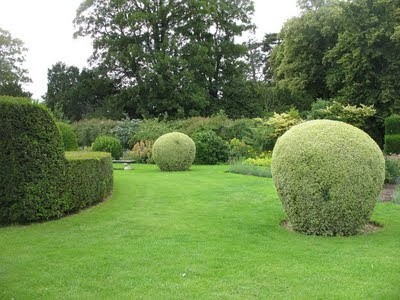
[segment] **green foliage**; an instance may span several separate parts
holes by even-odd
[[[363,128],[368,118],[369,118],[375,115],[376,111],[372,106],[368,106],[361,104],[360,107],[349,105],[350,104],[345,105],[335,101],[330,102],[318,99],[312,106],[312,109],[308,116],[309,119],[327,119],[341,121],[350,124],[359,128]]]
[[[387,157],[385,157],[385,183],[393,184],[397,182],[397,180],[400,175],[400,165],[398,159]]]
[[[12,37],[9,32],[0,28],[0,95],[4,95],[20,97],[30,97],[31,93],[23,91],[22,85],[31,81],[27,74],[29,73],[23,66],[25,59],[25,52],[28,50],[24,47],[24,43],[20,40]]]
[[[122,155],[123,151],[121,143],[118,139],[111,136],[98,136],[95,140],[92,146],[92,150],[95,151],[106,152],[111,153],[111,155],[114,159],[118,160]]]
[[[105,118],[118,118],[122,117],[121,113],[116,109],[103,109],[116,92],[113,81],[102,75],[98,69],[87,70],[85,69],[81,71],[76,66],[68,66],[63,63],[58,62],[48,70],[48,78],[47,91],[44,97],[45,103],[52,111],[57,112],[70,121],[78,121],[84,118],[95,118],[99,113],[97,112],[101,110],[100,117]]]
[[[400,152],[400,134],[391,134],[389,135],[385,135],[385,145],[384,147],[385,153],[390,154],[399,154]]]
[[[0,147],[2,151],[0,157],[0,204],[1,208],[0,219],[0,224],[23,223],[57,218],[102,200],[112,190],[112,167],[109,155],[103,154],[90,154],[90,161],[77,161],[85,159],[85,153],[80,153],[75,156],[76,161],[72,162],[65,160],[62,139],[59,131],[54,120],[45,107],[37,104],[33,104],[27,99],[8,97],[0,97]]]
[[[78,148],[77,138],[71,126],[68,124],[60,122],[57,122],[56,124],[60,132],[64,147],[65,152],[66,151],[76,151]]]
[[[195,158],[196,152],[196,146],[192,139],[188,136],[182,133],[176,132],[172,132],[163,135],[156,140],[153,146],[152,152],[152,156],[155,162],[161,171],[184,171],[189,170]]]
[[[251,175],[259,177],[263,177],[270,178],[272,177],[270,168],[269,167],[253,165],[253,164],[244,163],[241,161],[237,161],[229,165],[229,172],[238,174]]]
[[[195,164],[203,164],[214,165],[218,163],[224,163],[228,161],[229,155],[229,144],[217,135],[214,131],[210,130],[206,130],[204,131],[200,131],[193,134],[192,137],[196,145],[196,153]]]
[[[274,113],[273,117],[270,117],[267,122],[267,125],[273,126],[273,130],[272,137],[276,139],[279,137],[292,127],[304,121],[302,119],[300,116],[298,111],[294,109],[292,109],[287,113],[282,113],[280,114]]]
[[[85,119],[78,122],[72,123],[72,127],[77,136],[79,147],[91,146],[97,137],[101,135],[111,135],[111,131],[118,125],[117,121],[105,119]]]
[[[132,151],[132,159],[139,163],[154,163],[154,161],[152,158],[152,150],[154,142],[152,141],[138,141],[133,147],[131,153]]]
[[[154,141],[158,139],[161,136],[167,133],[174,131],[174,125],[172,122],[168,122],[164,120],[152,119],[144,119],[139,125],[136,131],[130,141],[132,145],[137,143],[141,141],[149,140]]]
[[[244,161],[245,164],[256,165],[254,166],[270,167],[272,162],[272,152],[268,151],[269,152],[265,152],[259,155],[254,158],[249,158]]]
[[[141,122],[140,120],[135,119],[129,120],[131,119],[124,119],[126,120],[119,121],[116,126],[112,129],[111,128],[110,133],[120,140],[122,145],[124,149],[129,149],[131,146],[130,141],[132,137],[139,127]]]
[[[62,204],[65,211],[63,214],[67,213],[75,212],[86,207],[93,205],[103,200],[110,195],[113,189],[113,175],[112,160],[109,153],[93,152],[66,152],[66,168],[64,176],[60,179],[64,193],[63,197],[64,201]]]
[[[243,61],[248,47],[237,42],[237,38],[252,28],[251,17],[254,10],[253,0],[224,1],[220,0],[200,1],[147,1],[143,0],[123,1],[104,1],[84,1],[79,8],[74,22],[77,29],[75,36],[89,36],[93,38],[94,51],[93,60],[110,73],[121,86],[127,86],[127,82],[134,83],[123,89],[124,97],[123,105],[131,117],[158,117],[166,113],[173,118],[178,118],[203,115],[210,115],[222,108],[227,104],[239,102],[243,111],[247,112],[247,107],[242,105],[250,94],[246,79],[247,68]],[[257,109],[257,105],[249,112],[253,113]]]
[[[0,216],[0,224],[16,223],[22,223],[53,218],[62,216],[62,204],[58,199],[62,198],[62,194],[57,183],[58,178],[62,177],[64,172],[63,149],[61,137],[54,120],[45,108],[37,104],[33,104],[27,99],[2,96],[0,100],[0,147],[1,151],[0,160],[0,205],[1,209]]]
[[[295,230],[306,234],[327,235],[354,235],[368,222],[382,187],[385,175],[385,162],[381,151],[374,141],[364,132],[350,125],[341,122],[326,120],[317,120],[303,123],[294,127],[287,132],[277,141],[272,158],[272,172],[275,185],[290,222]]]
[[[392,115],[386,118],[385,119],[385,133],[386,135],[393,134],[400,134],[400,116],[398,115]]]
[[[398,78],[398,71],[400,67],[400,32],[399,28],[400,16],[398,12],[399,5],[398,1],[373,1],[369,0],[335,1],[301,1],[304,11],[299,17],[293,18],[286,23],[279,35],[282,42],[273,50],[272,68],[275,85],[295,92],[304,93],[313,99],[319,98],[333,100],[355,106],[362,104],[376,108],[376,115],[372,117],[365,127],[380,145],[383,139],[383,126],[382,119],[394,113],[400,113],[400,82]],[[355,124],[360,127],[357,119]]]
[[[272,150],[275,144],[276,140],[274,136],[274,127],[268,124],[268,122],[260,118],[257,118],[249,129],[249,130],[243,139],[245,143],[251,145],[256,152],[260,153],[264,151],[268,151]]]
[[[248,145],[239,139],[235,138],[233,138],[230,142],[229,144],[230,148],[230,154],[229,156],[231,161],[237,161],[248,157],[253,155],[254,151],[251,146]]]

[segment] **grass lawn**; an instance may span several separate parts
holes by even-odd
[[[255,299],[259,298],[280,299],[400,299],[400,205],[385,203],[377,204],[373,218],[385,226],[379,232],[363,236],[331,238],[308,236],[286,231],[278,225],[285,216],[271,179],[227,173],[228,166],[194,166],[191,172],[162,173],[155,166],[135,165],[132,171],[115,171],[115,190],[113,196],[104,203],[60,220],[40,224],[0,228],[0,299],[7,299],[180,299]]]

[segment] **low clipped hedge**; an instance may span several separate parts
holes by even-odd
[[[272,159],[272,171],[273,179],[289,220],[294,230],[308,234],[332,236],[333,235],[352,235],[357,233],[369,220],[384,182],[385,174],[385,160],[379,147],[366,133],[355,127],[338,121],[318,120],[306,122],[293,127],[279,138],[274,149]]]
[[[56,124],[60,132],[62,139],[65,151],[76,151],[78,148],[77,138],[71,126],[68,124],[61,122],[57,122]]]
[[[65,213],[69,213],[78,211],[83,208],[87,207],[102,201],[104,199],[109,195],[110,195],[113,189],[113,174],[112,159],[110,153],[102,152],[65,152],[66,164],[65,174],[61,181],[64,197],[64,204],[66,209]]]
[[[44,106],[38,104],[34,104],[28,99],[0,96],[0,208],[0,224],[23,223],[54,219],[100,201],[112,191],[112,169],[111,158],[109,154],[91,154],[97,157],[85,157],[90,154],[81,154],[80,159],[65,159],[62,141],[60,133],[53,118]]]
[[[184,171],[188,170],[191,166],[194,160],[196,151],[196,146],[192,139],[188,136],[182,133],[176,132],[172,132],[163,135],[156,140],[153,146],[152,152],[152,156],[155,162],[159,168],[163,171]]]

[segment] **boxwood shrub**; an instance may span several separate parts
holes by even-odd
[[[382,188],[385,176],[385,162],[382,152],[378,146],[366,133],[355,127],[338,121],[318,120],[307,122],[293,127],[278,139],[272,158],[272,173],[274,182],[290,222],[295,230],[306,234],[327,235],[352,235],[357,233],[369,220],[380,192]]]
[[[62,139],[65,152],[66,151],[76,151],[78,148],[77,138],[71,126],[68,124],[61,122],[56,122],[57,126],[60,131],[60,132]]]
[[[97,203],[101,201],[111,194],[113,187],[113,172],[112,161],[110,153],[102,152],[66,152],[66,167],[65,174],[61,181],[61,185],[64,196],[64,205],[67,210],[65,213],[75,212],[81,209]]]
[[[83,159],[71,161],[65,159],[61,136],[54,120],[45,107],[41,105],[31,103],[30,99],[25,99],[0,96],[0,197],[0,224],[22,223],[59,218],[64,215],[101,200],[112,191],[112,167],[110,155],[106,159],[105,154],[100,154],[100,158],[95,159],[92,157],[87,161]]]
[[[163,171],[184,171],[188,170],[191,166],[194,160],[196,152],[196,147],[194,141],[188,136],[182,133],[178,132],[172,132],[163,135],[156,140],[153,146],[152,151],[152,157],[159,168]]]
[[[61,137],[54,120],[45,107],[33,103],[28,99],[15,98],[1,96],[0,101],[0,206],[0,223],[28,222],[59,217],[62,215],[63,205],[60,200],[62,196],[61,190],[56,183],[59,178],[63,176],[65,168],[64,152]]]
[[[385,145],[384,147],[385,153],[390,154],[399,154],[400,152],[400,134],[388,134],[386,135],[385,136]]]
[[[111,136],[98,136],[95,140],[92,146],[92,150],[95,151],[102,151],[111,153],[111,155],[114,159],[118,160],[123,154],[123,150],[121,142],[118,139]]]
[[[385,134],[389,135],[394,134],[400,134],[400,116],[398,115],[391,115],[385,119]]]
[[[217,135],[214,131],[210,130],[206,130],[204,131],[200,131],[193,134],[192,137],[196,145],[196,151],[195,164],[214,165],[218,163],[224,163],[228,161],[229,157],[230,149],[229,144]]]

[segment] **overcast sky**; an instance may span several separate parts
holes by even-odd
[[[27,90],[33,93],[33,97],[38,99],[46,93],[47,85],[47,70],[54,64],[59,61],[82,68],[88,65],[86,61],[92,52],[90,40],[81,38],[75,40],[71,37],[74,31],[72,22],[75,16],[76,10],[83,0],[0,0],[0,28],[9,31],[13,37],[23,40],[28,49],[25,66],[29,71],[29,75],[33,82],[26,86]],[[285,21],[289,18],[297,15],[296,0],[254,0],[256,12],[254,18],[254,23],[258,26],[257,36],[262,37],[265,33],[278,32]]]

